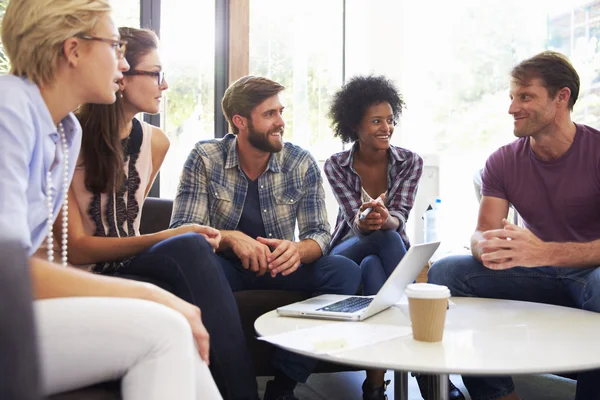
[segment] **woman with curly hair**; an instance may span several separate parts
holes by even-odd
[[[404,101],[391,81],[382,76],[357,76],[348,81],[334,96],[329,114],[335,134],[345,143],[354,143],[350,149],[333,155],[325,162],[325,173],[339,205],[339,210],[331,244],[331,254],[348,257],[361,266],[363,295],[375,295],[401,260],[410,244],[406,232],[406,222],[413,205],[423,165],[422,157],[404,148],[391,145],[390,141],[396,124],[404,106]],[[364,400],[385,399],[384,370],[367,370],[367,377],[362,387]],[[450,390],[462,395],[457,389],[450,385]],[[463,397],[451,396],[455,400]]]

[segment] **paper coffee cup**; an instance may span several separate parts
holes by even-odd
[[[405,294],[408,298],[410,315],[414,339],[419,341],[432,342],[437,342],[442,341],[445,322],[446,313],[448,306],[448,299],[450,296],[450,291],[446,286],[424,283],[408,284]]]

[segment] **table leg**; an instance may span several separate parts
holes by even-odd
[[[434,380],[435,384],[434,393],[434,400],[449,400],[449,394],[448,390],[449,388],[448,381],[449,377],[448,374],[438,374]]]
[[[408,372],[402,371],[394,371],[394,400],[408,400]]]

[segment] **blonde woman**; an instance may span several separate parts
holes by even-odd
[[[34,306],[39,344],[44,396],[122,377],[122,396],[124,400],[195,399],[221,399],[207,367],[209,339],[201,320],[199,309],[152,285],[133,281],[94,275],[65,267],[68,254],[67,231],[68,211],[64,204],[81,143],[81,128],[71,112],[81,103],[113,103],[118,81],[129,67],[124,59],[125,43],[121,41],[110,15],[111,10],[107,0],[13,0],[8,6],[2,24],[2,41],[11,62],[11,75],[0,77],[0,140],[3,144],[0,160],[0,241],[17,242],[28,251],[35,302]],[[62,219],[64,227],[60,236],[61,260],[54,260],[51,227],[57,217]]]

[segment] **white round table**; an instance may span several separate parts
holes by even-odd
[[[334,354],[318,354],[285,346],[286,349],[322,360],[365,368],[391,369],[395,371],[395,399],[407,400],[407,371],[438,375],[435,399],[448,399],[447,374],[488,375],[504,375],[573,372],[600,368],[600,347],[597,342],[600,329],[600,314],[575,309],[535,303],[504,300],[468,298],[451,298],[455,304],[448,309],[443,341],[438,343],[426,343],[413,340],[412,335],[406,335],[395,339]],[[271,335],[338,322],[316,319],[281,317],[274,310],[258,318],[255,322],[256,332],[262,336]],[[410,326],[407,304],[393,307],[360,323],[390,325],[405,327]]]

